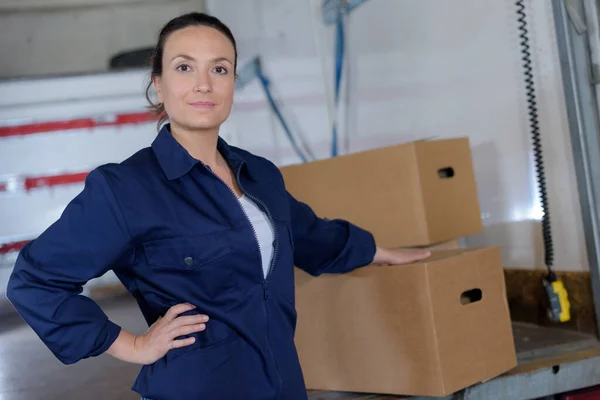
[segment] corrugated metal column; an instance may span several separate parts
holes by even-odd
[[[600,324],[600,128],[598,106],[595,98],[593,78],[590,59],[588,38],[585,32],[577,33],[578,24],[574,24],[583,13],[583,6],[581,0],[564,1],[560,0],[552,0],[553,9],[567,111],[580,198],[594,298],[597,324]],[[574,7],[567,11],[567,7]],[[570,16],[569,11],[574,11]]]

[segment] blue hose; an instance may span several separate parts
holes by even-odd
[[[277,104],[274,99],[269,88],[270,82],[263,72],[259,56],[255,57],[240,69],[236,82],[236,88],[240,89],[245,86],[256,77],[258,78],[262,86],[267,97],[268,102],[271,109],[275,114],[282,126],[284,132],[290,141],[294,150],[303,162],[307,162],[307,158],[304,153],[298,145],[282,115]]]
[[[337,110],[339,106],[339,101],[341,82],[343,70],[344,58],[344,50],[345,44],[344,35],[344,22],[341,13],[339,19],[336,25],[336,41],[335,52],[336,56],[335,58],[336,62],[335,71],[335,84],[334,109]],[[332,141],[331,156],[334,157],[338,155],[338,144],[337,121],[337,112],[334,117],[332,137]]]
[[[325,25],[331,25],[336,24],[335,63],[335,81],[334,110],[338,111],[339,103],[340,89],[344,63],[345,43],[345,35],[344,18],[353,10],[367,1],[365,0],[324,0],[322,7],[323,21]],[[337,156],[339,151],[338,146],[337,115],[337,111],[333,118],[333,125],[332,140],[331,157]]]
[[[259,79],[267,97],[267,99],[272,110],[275,114],[280,122],[284,131],[296,153],[301,159],[303,163],[307,163],[307,158],[302,151],[298,145],[282,115],[273,97],[269,88],[270,83],[268,79],[264,74],[261,69],[260,64],[256,71]]]

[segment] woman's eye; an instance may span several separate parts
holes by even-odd
[[[181,72],[187,72],[191,70],[190,66],[186,64],[178,65],[176,69]]]
[[[215,67],[214,71],[218,74],[225,74],[227,73],[227,69],[225,69],[225,68],[221,66],[216,66],[218,67]]]

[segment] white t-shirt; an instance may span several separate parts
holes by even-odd
[[[240,203],[254,228],[259,245],[261,255],[264,278],[267,275],[270,265],[273,253],[274,231],[268,216],[250,199],[243,195],[239,200]]]

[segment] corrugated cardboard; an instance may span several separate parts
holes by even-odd
[[[346,274],[335,274],[313,277],[296,268],[296,305],[298,316],[296,343],[307,386],[311,389],[406,395],[443,396],[496,376],[516,366],[516,357],[499,248],[483,248],[439,251],[425,262],[402,266],[367,266]],[[477,300],[477,290],[481,290],[481,300],[466,304],[468,299]]]
[[[372,232],[380,246],[396,248],[430,245],[482,232],[482,225],[468,137],[452,139],[414,142],[281,168],[288,191],[297,199],[308,204],[319,216],[331,219],[342,218]]]

